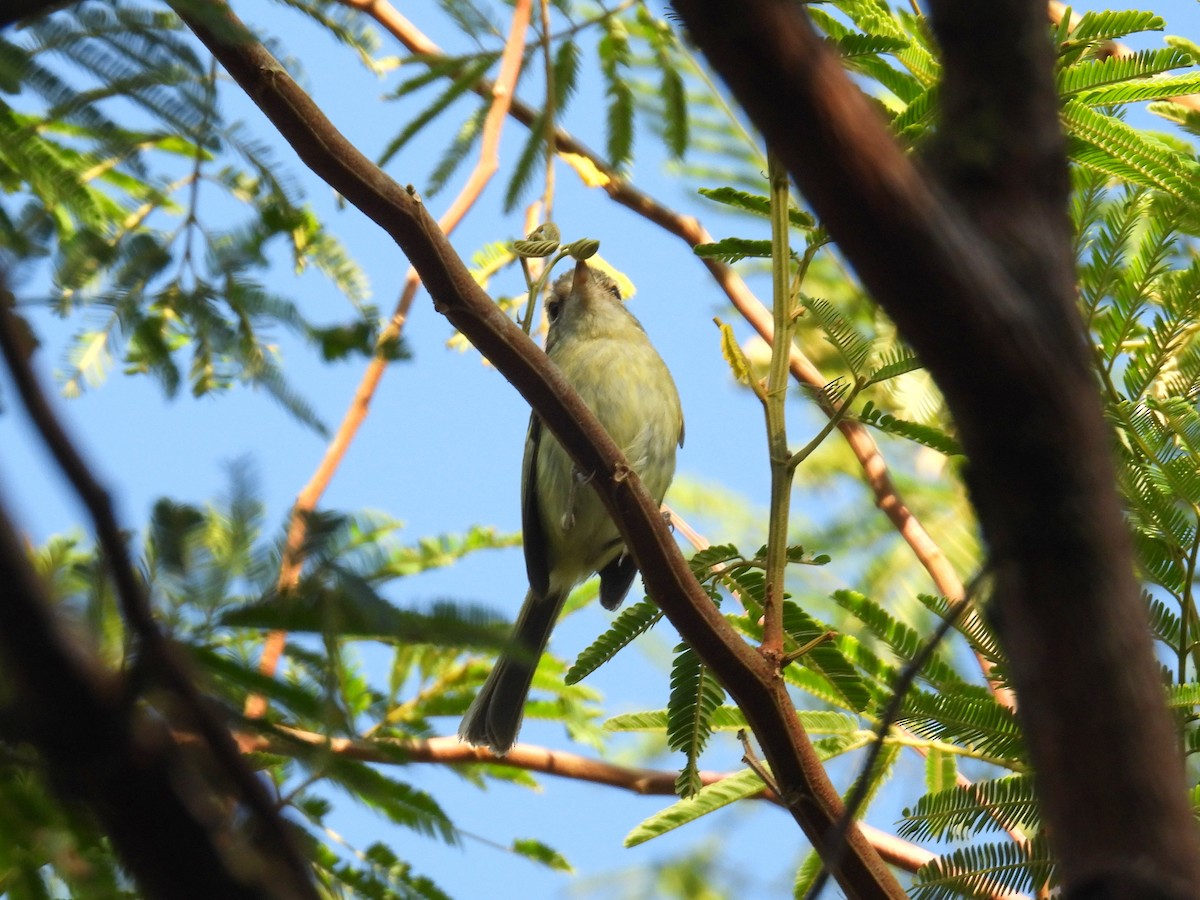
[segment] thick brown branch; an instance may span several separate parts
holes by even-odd
[[[180,10],[192,29],[275,125],[307,165],[394,238],[422,276],[435,305],[527,399],[584,472],[591,472],[591,483],[612,514],[638,564],[649,591],[683,635],[714,670],[745,713],[784,791],[782,798],[815,847],[825,850],[830,826],[840,815],[841,803],[801,727],[782,679],[731,629],[695,581],[657,509],[592,414],[538,349],[491,301],[472,278],[418,198],[392,181],[342,136],[261,45],[253,42],[228,43]],[[850,897],[901,897],[900,886],[856,828],[852,830],[850,846],[836,874]]]
[[[1163,700],[1114,487],[1106,430],[1083,349],[1083,333],[1075,313],[1064,200],[1065,164],[1057,122],[1042,5],[1032,0],[981,7],[935,2],[935,20],[952,81],[937,162],[948,190],[926,177],[900,152],[873,110],[795,4],[784,0],[746,0],[732,16],[727,5],[711,0],[676,0],[691,33],[788,169],[865,283],[921,355],[945,392],[971,459],[970,486],[994,559],[998,582],[993,611],[1009,656],[1049,827],[1068,887],[1127,885],[1143,876],[1180,898],[1200,895],[1196,828],[1185,800],[1181,763]],[[999,59],[992,40],[1018,47]]]

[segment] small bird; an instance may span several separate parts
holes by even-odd
[[[534,413],[531,417],[525,447],[522,474],[522,521],[526,567],[530,586],[514,629],[514,653],[503,653],[460,724],[459,738],[503,755],[514,745],[537,663],[548,642],[551,631],[571,589],[598,571],[602,606],[611,610],[620,605],[637,571],[617,529],[588,480]],[[573,271],[557,279],[545,306],[549,324],[546,353],[600,421],[655,500],[661,502],[674,475],[676,450],[684,438],[682,410],[675,382],[636,318],[624,308],[616,281],[580,260]]]

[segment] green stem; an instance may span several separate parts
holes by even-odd
[[[795,468],[812,454],[847,415],[854,400],[865,386],[867,381],[860,378],[843,401],[830,411],[829,417],[825,424],[813,439],[804,447],[792,455],[788,460],[789,471],[794,472]]]
[[[786,171],[775,155],[768,152],[768,169],[770,182],[773,304],[773,334],[772,352],[767,380],[765,410],[771,478],[762,653],[769,659],[781,661],[784,655],[782,615],[792,471],[787,440],[785,406],[789,377],[789,363],[793,322],[793,297],[789,283],[791,259],[788,216],[789,185]]]
[[[519,322],[520,327],[527,335],[531,333],[532,323],[537,300],[544,288],[554,267],[559,262],[570,255],[568,251],[560,249],[555,254],[552,260],[545,264],[540,276],[535,280],[532,276],[527,259],[523,256],[518,258],[527,287],[527,301],[524,313]]]

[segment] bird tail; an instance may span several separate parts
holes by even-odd
[[[534,673],[565,599],[566,593],[551,593],[544,597],[538,596],[531,590],[526,597],[513,632],[513,650],[501,654],[488,678],[466,713],[458,730],[459,738],[471,744],[487,746],[501,756],[515,743]]]

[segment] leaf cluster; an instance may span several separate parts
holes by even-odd
[[[319,347],[326,359],[373,351],[377,330],[364,273],[306,205],[268,147],[223,113],[215,66],[199,57],[175,14],[124,3],[84,3],[32,22],[17,35],[0,38],[0,250],[29,269],[35,261],[47,268],[52,290],[38,300],[58,315],[81,320],[61,374],[68,396],[103,382],[118,359],[126,374],[152,375],[170,397],[185,385],[195,396],[219,393],[240,382],[264,390],[300,421],[321,430],[315,412],[285,379],[273,331],[284,328]],[[281,251],[296,270],[319,269],[354,307],[349,324],[326,326],[311,324],[296,301],[266,288],[263,277]],[[346,42],[363,49],[366,41],[312,4],[297,2]]]

